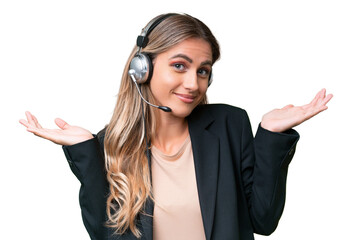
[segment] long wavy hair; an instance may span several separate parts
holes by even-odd
[[[145,134],[148,140],[154,135],[156,128],[155,111],[160,111],[150,107],[142,101],[134,84],[128,74],[129,67],[131,60],[135,55],[138,47],[134,47],[124,68],[117,100],[113,115],[107,127],[104,141],[106,169],[110,192],[107,201],[107,205],[108,227],[115,228],[115,232],[121,234],[130,229],[137,238],[141,237],[141,233],[136,225],[136,221],[139,214],[144,214],[143,210],[145,203],[148,198],[152,199],[152,191],[150,175],[150,171],[146,155],[146,147]],[[190,38],[200,38],[206,41],[210,44],[212,51],[212,62],[214,63],[220,56],[220,51],[218,43],[208,27],[199,20],[188,15],[177,14],[166,18],[149,34],[149,43],[142,51],[147,53],[154,59],[159,54],[168,50],[183,41]],[[139,85],[143,95],[149,102],[155,102],[148,83]],[[144,125],[142,114],[142,108],[143,106],[145,118],[146,132]],[[206,104],[207,100],[206,95],[200,104]],[[160,15],[152,20],[164,16]]]

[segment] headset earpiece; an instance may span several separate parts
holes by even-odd
[[[130,69],[135,71],[134,72],[134,76],[136,80],[137,83],[140,84],[150,81],[151,77],[152,77],[153,67],[152,61],[148,55],[149,54],[143,53],[139,53],[134,56],[130,63]]]

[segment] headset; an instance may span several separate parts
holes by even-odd
[[[150,81],[152,77],[153,71],[153,66],[152,61],[150,57],[147,53],[140,51],[146,47],[149,41],[148,37],[152,30],[157,26],[163,21],[169,17],[181,14],[169,13],[169,14],[165,14],[152,21],[143,29],[141,34],[137,38],[137,42],[138,50],[136,54],[133,58],[130,63],[129,74],[135,83],[142,84]],[[214,75],[210,71],[208,86],[210,86],[212,82],[212,77]]]

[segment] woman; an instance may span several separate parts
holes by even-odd
[[[326,95],[325,88],[317,94],[311,103],[300,107],[289,105],[281,109],[276,109],[264,115],[254,139],[246,111],[232,106],[207,104],[206,91],[211,82],[212,66],[220,56],[219,46],[211,31],[199,20],[188,15],[166,14],[157,17],[148,24],[140,35],[125,67],[113,116],[107,127],[95,136],[85,129],[69,125],[61,119],[54,119],[59,129],[54,130],[42,128],[35,116],[27,112],[27,120],[20,120],[29,132],[62,145],[71,168],[81,183],[80,202],[84,223],[91,239],[254,239],[253,233],[268,235],[274,231],[282,213],[285,201],[285,186],[288,166],[293,156],[299,136],[292,128],[326,109],[332,95]]]

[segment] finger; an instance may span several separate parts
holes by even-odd
[[[331,99],[334,96],[331,94],[326,94],[326,89],[323,89],[322,93],[321,91],[321,95],[318,101],[314,105],[321,108],[327,104]]]
[[[324,106],[325,105],[333,98],[333,94],[328,94],[323,101]]]
[[[313,108],[316,113],[315,115],[323,111],[328,109],[328,106],[326,106],[328,102],[332,99],[333,95],[334,94],[327,94],[329,95],[325,95],[318,103],[318,104],[313,107]]]
[[[23,119],[20,119],[19,122],[20,123],[26,127],[29,127],[30,125],[27,120]]]
[[[321,100],[321,96],[325,95],[324,94],[324,92],[326,92],[325,88],[322,89],[318,92],[314,98],[310,103],[310,105],[316,105],[320,98]]]
[[[40,136],[40,131],[38,129],[31,126],[30,125],[27,129],[27,131],[33,133],[38,136]]]
[[[322,101],[320,105],[318,106],[319,112],[321,112],[328,109],[327,103],[331,100],[333,96],[332,94],[328,94]]]
[[[33,115],[28,111],[25,112],[25,113],[27,120],[30,125],[35,125],[35,123],[33,119]]]
[[[38,136],[41,136],[41,130],[40,130],[37,128],[33,126],[29,125],[27,129],[26,128],[27,131],[32,133]]]
[[[32,133],[36,136],[52,141],[51,137],[48,133],[47,135],[46,132],[44,132],[38,129],[32,128],[31,127],[26,130],[31,133]]]
[[[294,107],[294,105],[292,104],[288,104],[290,105],[287,105],[281,109],[288,109]]]
[[[328,108],[326,105],[331,99],[334,96],[331,94],[326,95],[326,90],[325,88],[318,92],[313,101],[309,104],[302,107],[306,112],[305,117],[306,115],[306,119],[312,118],[314,116],[325,110],[329,109]]]
[[[319,92],[321,93],[321,97],[324,98],[326,95],[326,89],[324,88]]]
[[[68,124],[63,120],[59,118],[56,118],[55,121],[56,125],[60,128],[64,130],[68,128],[69,127],[71,126]]]
[[[52,134],[45,129],[41,129],[30,126],[28,129],[27,127],[27,131],[32,133],[37,136],[51,141],[55,142],[54,134]]]
[[[32,117],[33,115],[33,119],[35,123],[35,124],[38,128],[42,128],[42,127],[39,123],[37,119],[33,114]]]

